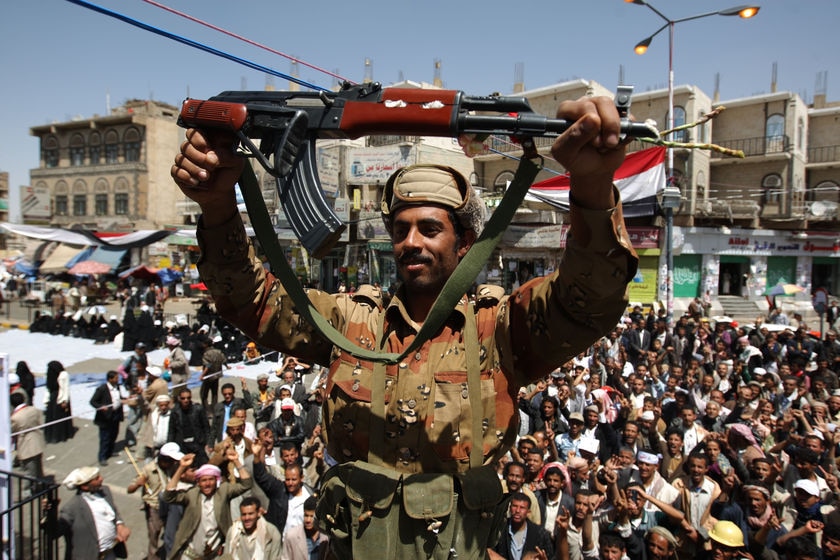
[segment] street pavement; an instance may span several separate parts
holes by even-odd
[[[0,312],[0,353],[8,354],[10,371],[14,371],[17,361],[25,360],[36,377],[35,405],[43,411],[44,377],[47,363],[52,360],[60,361],[71,375],[71,406],[76,433],[72,439],[56,444],[48,444],[44,458],[45,473],[60,483],[71,470],[83,466],[97,466],[98,440],[98,429],[93,423],[93,411],[88,402],[96,387],[105,381],[106,371],[117,368],[130,353],[121,351],[112,344],[96,345],[92,340],[29,332],[25,308],[18,306],[8,313],[5,305]],[[110,487],[121,514],[132,531],[128,544],[128,558],[135,559],[144,558],[148,541],[140,491],[130,496],[125,489],[137,474],[124,450],[125,422],[120,427],[116,453],[101,470],[105,484]],[[243,378],[252,390],[256,388],[256,376],[261,373],[276,373],[278,362],[265,361],[253,364],[233,363],[221,382],[233,382],[237,390],[237,396],[241,396],[241,383],[238,378]],[[164,313],[194,313],[195,307],[191,301],[166,301]],[[165,348],[149,352],[149,363],[161,365],[168,352]],[[194,402],[199,402],[198,387],[198,371],[194,369],[188,386],[193,388]],[[62,486],[59,493],[61,500],[66,501],[72,494]],[[142,466],[142,450],[135,447],[137,465]],[[118,314],[118,306],[109,305],[109,314]],[[0,423],[0,428],[9,429],[8,419]],[[272,385],[276,385],[277,377],[272,376]]]

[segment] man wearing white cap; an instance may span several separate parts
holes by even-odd
[[[103,480],[98,467],[80,467],[70,472],[62,483],[70,490],[76,490],[76,494],[69,499],[60,509],[56,527],[48,527],[47,531],[65,536],[68,552],[67,557],[71,560],[113,560],[118,557],[126,558],[125,543],[132,532],[124,523],[116,506],[109,488],[103,485]],[[52,503],[46,503],[45,509],[52,508]],[[47,520],[53,517],[47,514]]]
[[[182,386],[185,386],[189,376],[188,361],[185,353],[181,346],[181,340],[177,336],[169,335],[166,339],[166,345],[170,352],[166,359],[171,377],[171,386],[173,393]]]
[[[142,497],[149,539],[147,560],[159,558],[160,539],[164,524],[160,514],[160,496],[168,481],[174,473],[180,460],[184,456],[177,443],[171,442],[163,445],[160,449],[156,460],[145,464],[134,480],[127,486],[127,492],[131,494],[142,488]]]
[[[829,514],[835,510],[836,498],[831,500],[831,504],[823,502],[820,497],[821,489],[817,483],[808,479],[797,480],[794,486],[793,494],[784,504],[780,522],[787,532],[777,538],[776,543],[779,547],[783,547],[788,540],[800,536],[813,536],[817,543],[821,542],[823,528],[829,520]],[[837,492],[837,479],[833,478],[834,487],[832,491]]]
[[[521,385],[541,378],[589,346],[613,327],[627,305],[626,289],[639,264],[625,229],[618,192],[611,179],[623,160],[625,149],[619,138],[620,118],[611,99],[591,97],[562,103],[557,115],[573,124],[553,144],[552,154],[571,176],[570,234],[560,270],[528,282],[509,298],[499,286],[479,286],[475,305],[461,294],[454,294],[459,303],[444,311],[447,326],[433,332],[420,351],[407,352],[448,281],[484,229],[486,207],[462,173],[442,165],[413,165],[397,170],[386,183],[381,203],[383,222],[392,239],[401,286],[385,308],[379,287],[340,296],[309,289],[306,294],[313,306],[358,348],[409,355],[393,365],[360,359],[340,349],[300,316],[284,285],[258,261],[236,207],[234,186],[245,162],[232,151],[230,138],[208,137],[198,130],[190,130],[170,172],[185,194],[201,206],[202,214],[196,235],[203,253],[198,265],[219,312],[260,343],[330,369],[324,422],[329,455],[362,475],[399,478],[413,474],[440,475],[439,481],[474,470],[481,479],[477,493],[504,510],[498,478],[480,476],[511,448],[516,438],[516,389]],[[438,545],[436,532],[426,530],[411,547],[378,538],[378,530],[360,530],[360,524],[344,528],[330,522],[331,543],[338,558],[379,554],[384,558],[411,558]],[[490,544],[472,534],[453,541],[453,554],[475,556]],[[455,509],[469,517],[469,526],[481,526],[480,511],[459,506]],[[394,500],[394,513],[407,520],[398,510],[411,500]],[[409,112],[428,112],[409,98]],[[374,515],[364,527],[381,522]]]
[[[672,504],[679,496],[679,492],[669,483],[662,477],[658,471],[661,458],[650,449],[638,451],[636,462],[644,491],[649,495],[662,502]],[[645,505],[645,509],[651,513],[657,513],[660,509],[648,500]]]
[[[152,408],[149,413],[144,424],[140,439],[145,451],[145,457],[150,458],[155,457],[157,453],[169,440],[170,420],[172,416],[171,409],[171,397],[167,394],[162,394],[157,396],[152,403]]]
[[[295,414],[296,408],[296,403],[292,398],[288,397],[280,400],[280,408],[281,412],[279,416],[267,424],[267,427],[272,430],[275,436],[275,442],[278,446],[282,443],[288,441],[294,442],[299,450],[306,436],[303,424],[303,419]]]
[[[143,392],[143,398],[146,403],[154,404],[159,396],[168,394],[169,392],[168,384],[162,376],[162,369],[157,366],[147,366],[147,385]]]

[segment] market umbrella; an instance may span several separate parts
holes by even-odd
[[[76,275],[93,275],[110,273],[112,269],[112,265],[95,261],[87,260],[85,261],[81,261],[72,266],[68,271],[69,274]]]
[[[764,291],[766,296],[791,296],[804,291],[805,289],[794,284],[780,282]]]

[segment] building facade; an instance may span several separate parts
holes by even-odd
[[[791,92],[777,92],[721,102],[692,85],[674,87],[674,126],[705,119],[705,115],[725,106],[715,118],[667,137],[680,143],[709,143],[744,152],[742,159],[703,149],[673,147],[667,161],[674,161],[667,175],[680,192],[680,206],[674,213],[673,250],[673,290],[677,311],[695,297],[731,295],[763,300],[764,291],[778,282],[796,283],[806,290],[796,298],[806,302],[812,289],[821,288],[840,294],[840,108],[818,95],[810,106]],[[33,127],[30,132],[41,140],[41,165],[31,171],[31,186],[48,188],[52,209],[51,225],[67,227],[77,224],[99,230],[129,230],[195,226],[199,209],[173,186],[168,171],[184,133],[176,124],[177,108],[159,102],[130,101],[107,116]],[[378,283],[386,288],[397,282],[390,242],[379,217],[379,199],[390,172],[411,163],[440,163],[460,169],[482,196],[492,214],[514,174],[521,148],[506,138],[487,138],[488,152],[468,159],[453,139],[406,136],[377,136],[355,140],[327,140],[317,142],[317,161],[323,194],[348,226],[336,248],[322,260],[314,260],[301,249],[283,212],[275,179],[254,164],[277,234],[301,279],[332,292],[341,284]],[[559,267],[568,228],[567,216],[542,204],[527,202],[520,207],[499,246],[476,282],[499,284],[509,290],[528,277],[547,273]],[[640,270],[630,287],[631,301],[647,304],[665,300],[667,263],[662,211],[628,219],[628,228],[640,258]],[[552,117],[559,102],[587,95],[613,95],[612,90],[592,81],[578,80],[523,92],[535,112]],[[668,122],[668,90],[634,93],[631,111],[635,119]],[[194,241],[181,237],[169,245],[159,243],[154,254],[183,253],[182,263],[195,262]],[[550,156],[551,138],[536,139],[546,164],[537,181],[565,172]],[[395,86],[433,88],[430,84],[403,82]],[[632,142],[630,152],[647,148],[649,144]]]
[[[172,160],[183,138],[183,130],[176,125],[178,108],[161,102],[134,100],[116,108],[108,115],[32,127],[29,132],[40,139],[40,166],[30,171],[30,182],[33,187],[49,189],[52,213],[49,225],[59,227],[78,225],[101,231],[131,231],[143,229],[159,229],[183,223],[175,204],[184,197],[173,184],[169,174]]]

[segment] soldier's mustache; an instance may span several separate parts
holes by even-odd
[[[398,258],[398,262],[403,265],[414,264],[432,264],[432,259],[428,257],[424,256],[418,251],[412,251],[401,254]]]

